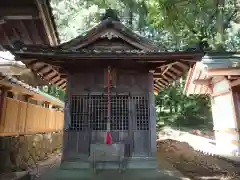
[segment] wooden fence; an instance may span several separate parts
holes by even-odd
[[[41,133],[48,132],[52,132],[60,130],[64,129],[63,128],[64,115],[63,112],[50,109],[35,105],[25,102],[14,99],[9,98],[5,98],[4,100],[0,122],[0,136],[9,136],[27,134]]]

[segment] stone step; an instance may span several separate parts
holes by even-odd
[[[52,180],[65,180],[69,179],[74,180],[103,180],[110,179],[114,178],[114,180],[157,180],[161,179],[170,180],[177,180],[176,176],[172,175],[167,175],[170,173],[169,172],[154,170],[143,170],[145,169],[139,170],[127,170],[123,172],[120,174],[118,171],[114,170],[105,170],[97,171],[97,173],[96,174],[91,171],[87,170],[64,170],[60,169],[62,170],[57,170],[52,172],[52,173],[45,177],[43,177],[43,179]]]
[[[130,158],[128,159],[126,158],[123,163],[123,168],[126,169],[156,169],[157,167],[157,160],[154,158]],[[73,161],[65,161],[61,163],[61,169],[90,169],[92,168],[90,163],[88,161],[84,161],[78,160],[77,159]],[[98,162],[100,163],[96,163],[96,168],[99,169],[119,169],[119,162]]]

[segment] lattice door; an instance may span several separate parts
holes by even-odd
[[[111,113],[110,117],[111,121],[111,133],[113,137],[113,142],[120,142],[120,141],[125,143],[126,151],[129,155],[134,151],[137,154],[146,154],[149,150],[148,144],[150,141],[149,136],[150,132],[149,123],[149,108],[148,99],[142,96],[115,95],[111,95]],[[71,125],[70,123],[71,130],[80,133],[78,140],[85,141],[85,139],[81,139],[85,135],[90,137],[89,141],[84,145],[86,150],[88,148],[91,142],[105,142],[100,138],[105,137],[105,133],[107,129],[107,95],[73,95],[71,101]]]
[[[71,124],[71,129],[76,130],[83,131],[87,129],[90,129],[95,131],[100,130],[107,130],[107,95],[97,95],[85,96],[73,95],[72,98],[71,111],[72,109]],[[111,130],[128,130],[129,108],[129,101],[128,96],[119,95],[111,96]]]
[[[73,95],[71,102],[71,129],[82,131],[87,129],[96,130],[107,130],[107,95]],[[149,110],[148,101],[145,97],[139,96],[134,96],[130,98],[126,95],[111,95],[111,130],[129,130],[129,104],[131,100],[135,106],[135,115],[134,119],[136,119],[135,127],[132,129],[139,130],[149,130]]]

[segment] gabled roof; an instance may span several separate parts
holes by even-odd
[[[84,63],[92,61],[92,64],[97,65],[96,62],[100,63],[107,60],[115,61],[116,62],[120,60],[128,60],[142,66],[148,67],[154,74],[154,90],[156,91],[167,86],[170,83],[178,78],[186,72],[190,66],[201,59],[204,53],[200,51],[168,52],[163,48],[158,46],[147,39],[138,35],[122,24],[118,21],[108,18],[82,35],[68,42],[55,46],[35,46],[18,43],[14,48],[8,49],[14,54],[24,63],[37,74],[47,81],[64,89],[66,88],[66,76],[67,72],[66,67],[77,67],[72,64],[81,64],[82,69]]]
[[[82,49],[86,47],[88,45],[101,38],[102,37],[107,37],[110,39],[116,37],[118,37],[135,47],[135,48],[139,50],[156,51],[164,51],[166,50],[162,48],[150,41],[146,38],[141,36],[136,33],[135,33],[130,29],[122,24],[121,22],[113,20],[114,19],[108,18],[107,18],[89,30],[77,37],[69,41],[58,46],[59,48],[67,50],[73,50]]]

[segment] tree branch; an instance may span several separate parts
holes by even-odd
[[[227,19],[224,23],[223,25],[224,29],[228,28],[228,26],[231,21],[236,15],[238,11],[236,8],[234,11]]]

